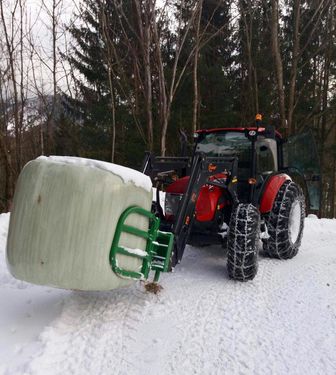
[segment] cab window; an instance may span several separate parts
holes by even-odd
[[[267,173],[271,173],[276,170],[275,169],[274,157],[272,152],[270,148],[266,145],[264,144],[259,144],[261,145],[257,145],[256,149],[257,157],[257,173],[260,174]]]
[[[210,156],[238,156],[239,162],[248,163],[250,162],[251,142],[246,138],[244,133],[240,132],[216,132],[204,134],[202,139],[198,143],[196,149],[197,152],[202,152]]]

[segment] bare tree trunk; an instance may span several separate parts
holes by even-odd
[[[293,123],[293,117],[295,105],[296,84],[297,76],[298,64],[300,49],[300,36],[299,32],[300,26],[300,6],[301,0],[294,0],[294,27],[293,44],[292,59],[292,63],[290,79],[289,87],[288,108],[288,133],[293,135],[296,131],[295,127]]]
[[[333,184],[332,195],[333,193],[332,200],[332,217],[335,218],[336,218],[336,153],[334,154],[333,163],[333,173],[332,171]],[[334,128],[334,145],[336,145],[336,131]]]
[[[57,8],[62,0],[53,0],[52,7],[52,13],[51,17],[52,21],[52,57],[52,69],[53,91],[52,104],[50,116],[50,120],[47,123],[47,148],[48,154],[53,153],[54,145],[55,115],[57,99],[57,38],[58,34],[57,29],[59,21],[57,14]]]
[[[281,127],[287,129],[286,119],[285,102],[284,80],[283,75],[283,65],[282,61],[280,48],[279,43],[279,29],[278,25],[279,11],[279,0],[272,0],[271,4],[272,4],[271,30],[272,49],[275,61],[275,67],[277,79],[277,83],[279,107],[280,115]]]
[[[198,128],[198,118],[199,100],[198,67],[200,47],[200,30],[202,13],[203,5],[203,0],[200,0],[199,4],[198,15],[195,26],[196,30],[195,35],[195,52],[194,56],[193,77],[194,92],[193,109],[193,115],[192,130],[194,134]]]
[[[31,66],[32,66],[31,70],[33,82],[33,88],[35,89],[37,97],[41,102],[43,102],[44,107],[47,108],[46,98],[45,97],[41,91],[41,90],[37,81],[36,72],[36,68],[34,58],[35,49],[36,47],[33,40],[32,35],[29,36],[30,39],[29,42],[31,50],[30,55],[31,53]],[[39,126],[39,143],[40,147],[39,152],[41,155],[45,155],[45,150],[44,129],[44,121],[40,121]]]
[[[20,36],[19,40],[20,50],[20,73],[19,96],[20,94],[18,109],[19,107],[19,129],[20,151],[20,164],[18,173],[20,172],[23,165],[22,154],[22,145],[21,147],[23,128],[23,121],[25,101],[24,92],[24,59],[23,55],[24,51],[24,32],[23,25],[24,27],[23,17],[24,13],[22,0],[19,0],[20,16]]]
[[[160,143],[161,149],[161,155],[164,156],[166,155],[166,143],[167,133],[169,121],[169,113],[165,113],[167,114],[164,117],[164,121],[162,125],[161,140],[161,145]]]
[[[321,109],[323,114],[321,121],[321,147],[320,160],[322,173],[325,177],[322,177],[322,186],[326,186],[323,182],[326,177],[326,163],[325,146],[327,139],[327,124],[328,118],[327,114],[328,98],[329,91],[330,69],[331,58],[330,53],[330,47],[326,53],[324,64],[323,80],[322,93],[322,107]],[[326,215],[326,208],[328,202],[323,201],[322,203],[325,209],[324,212]]]
[[[0,175],[0,183],[3,188],[3,197],[4,204],[1,203],[0,210],[4,209],[5,211],[9,211],[10,202],[13,196],[13,169],[8,138],[8,128],[9,116],[7,108],[8,98],[8,87],[6,87],[6,75],[8,74],[9,66],[4,65],[3,71],[0,67],[0,134],[0,162],[1,170],[5,172]],[[1,51],[3,50],[3,46],[0,42]]]
[[[253,49],[252,45],[253,27],[253,17],[251,8],[251,4],[250,0],[246,6],[246,2],[240,1],[240,11],[244,26],[245,39],[247,52],[248,68],[248,76],[249,108],[249,116],[253,118],[259,111],[258,83],[257,78],[257,70],[254,64],[253,59]],[[247,20],[246,13],[248,14],[249,18],[249,23]]]
[[[167,83],[164,68],[162,57],[160,35],[159,35],[156,21],[154,19],[153,26],[153,40],[155,47],[155,62],[157,67],[158,75],[159,97],[159,114],[161,125],[161,134],[160,143],[161,155],[164,156],[166,152],[166,142],[167,132],[169,121],[170,96],[168,98],[167,87],[166,88]]]
[[[110,93],[111,99],[110,97],[111,109],[112,118],[111,135],[111,162],[114,163],[115,159],[115,155],[116,135],[116,113],[115,102],[114,87],[113,82],[112,71],[109,71],[109,79]]]
[[[151,48],[151,32],[152,22],[155,22],[154,17],[154,9],[155,5],[152,0],[142,1],[134,0],[135,10],[136,8],[137,24],[139,30],[141,49],[145,79],[145,95],[147,119],[147,138],[149,150],[152,151],[153,147],[153,105],[152,82],[152,77],[150,56]]]
[[[113,41],[110,36],[108,24],[108,19],[106,13],[106,5],[105,1],[100,3],[101,9],[101,21],[103,33],[103,37],[106,45],[107,54],[106,59],[108,70],[108,75],[110,95],[110,103],[112,119],[111,128],[111,162],[113,163],[115,159],[116,130],[116,111],[114,90],[113,77],[114,74],[113,69],[113,51],[111,47]]]
[[[4,162],[5,170],[5,203],[6,201],[5,207],[4,207],[6,211],[10,211],[11,202],[14,192],[14,180],[12,164],[10,156],[10,153],[8,152],[8,148],[6,143],[4,134],[0,133],[0,155],[2,154]]]
[[[3,28],[7,51],[10,70],[10,76],[13,88],[14,99],[13,106],[14,123],[15,143],[16,165],[16,174],[20,173],[21,167],[21,156],[22,152],[21,141],[21,135],[20,128],[21,130],[20,119],[20,105],[19,100],[18,85],[16,75],[17,70],[15,64],[15,56],[14,35],[10,35],[7,26],[3,6],[3,1],[0,1],[0,5],[1,19]],[[14,15],[12,12],[12,22],[14,22]],[[18,2],[16,2],[15,7],[17,6]]]
[[[56,123],[55,119],[56,115],[57,99],[58,101],[57,92],[57,67],[59,60],[57,52],[57,44],[60,34],[58,30],[60,21],[60,15],[62,8],[63,0],[52,0],[51,11],[50,10],[48,4],[43,0],[43,4],[50,18],[51,22],[52,51],[52,64],[50,69],[52,76],[52,97],[51,108],[48,116],[46,130],[46,139],[45,150],[47,154],[53,153],[54,147],[54,134]]]
[[[328,112],[327,110],[328,106],[328,100],[330,81],[330,75],[331,61],[333,42],[333,2],[332,4],[329,21],[328,39],[328,44],[327,48],[325,52],[322,79],[322,93],[321,110],[322,114],[321,123],[321,146],[320,159],[322,174],[322,180],[321,184],[325,189],[327,185],[323,183],[326,178],[327,171],[326,164],[326,158],[324,146],[326,144],[329,133],[327,130]],[[327,214],[327,210],[330,202],[326,200],[322,200],[324,210],[324,214]],[[334,194],[333,190],[331,193]]]

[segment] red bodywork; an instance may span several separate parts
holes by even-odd
[[[267,183],[260,202],[260,213],[264,214],[270,212],[272,208],[277,194],[280,188],[286,180],[291,180],[291,178],[286,174],[278,174],[280,175],[275,175],[270,177]]]
[[[223,189],[216,186],[204,185],[201,189],[196,205],[195,211],[196,215],[196,220],[202,222],[207,222],[213,220],[217,209],[223,209],[225,204],[224,202],[218,205],[219,200],[223,194]],[[166,192],[174,194],[183,194],[186,192],[187,186],[189,182],[189,175],[176,181],[167,187]],[[216,178],[224,178],[227,176],[220,174],[212,177]]]

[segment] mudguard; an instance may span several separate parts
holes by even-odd
[[[265,184],[265,187],[261,195],[260,204],[260,213],[263,214],[270,212],[272,208],[277,194],[280,188],[286,180],[291,180],[290,176],[284,173],[280,173],[282,174],[271,175],[268,179]]]

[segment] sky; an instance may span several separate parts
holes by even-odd
[[[24,55],[23,53],[24,66],[23,70],[26,78],[25,86],[27,98],[37,96],[39,90],[42,94],[48,94],[52,92],[52,76],[51,72],[53,60],[52,35],[52,23],[51,12],[53,0],[21,0],[24,7],[23,25],[24,23]],[[66,27],[74,18],[74,12],[79,1],[65,0],[55,0],[58,6],[56,14],[58,18],[57,33],[57,52],[64,52],[70,41],[69,33],[66,31]],[[19,51],[19,43],[18,45],[20,18],[20,10],[19,6],[15,6],[16,0],[8,0],[4,9],[6,18],[6,25],[8,33],[15,36],[16,48],[17,54]],[[66,89],[66,81],[65,76],[68,72],[68,67],[66,62],[57,62],[57,83],[62,90]],[[5,41],[2,24],[0,30],[0,35],[2,43]],[[14,21],[12,24],[11,13],[15,10],[15,16]],[[18,74],[21,70],[20,65],[17,61]],[[7,64],[6,58],[2,65]],[[18,55],[16,56],[19,62]]]

